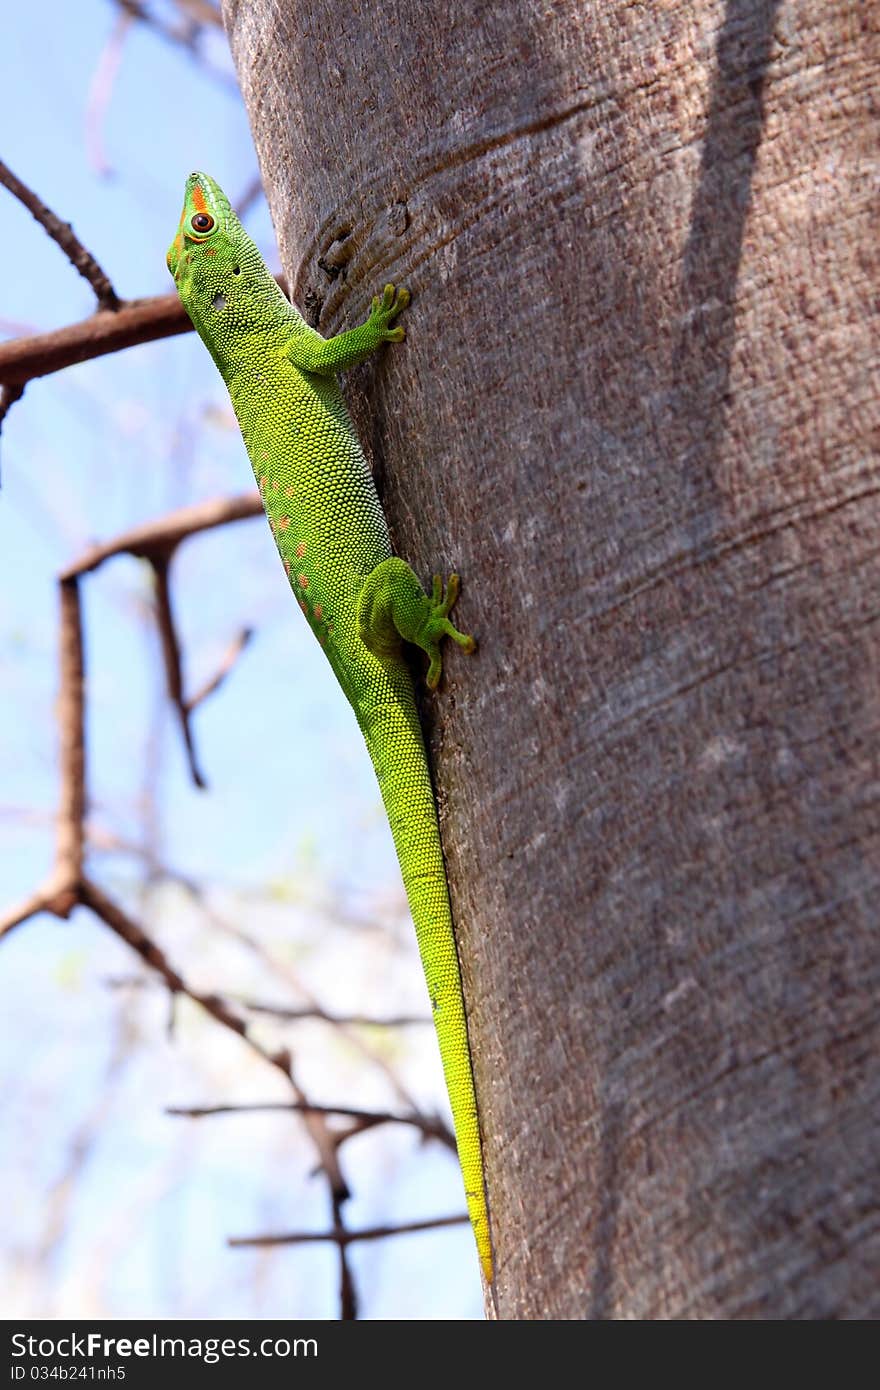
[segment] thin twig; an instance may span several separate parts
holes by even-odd
[[[65,253],[72,264],[89,283],[94,291],[101,309],[107,311],[115,311],[120,306],[120,301],[108,277],[92,255],[81,243],[74,233],[70,224],[64,222],[29,188],[12,172],[4,162],[0,160],[0,182],[21,201]]]
[[[356,1320],[358,1312],[357,1296],[352,1272],[347,1258],[347,1247],[350,1242],[351,1234],[345,1225],[341,1203],[333,1198],[333,1224],[334,1238],[337,1245],[339,1258],[339,1282],[340,1320]]]
[[[231,1247],[270,1246],[313,1243],[331,1241],[341,1246],[363,1241],[382,1239],[399,1235],[466,1224],[469,1218],[464,1214],[415,1221],[394,1226],[377,1226],[354,1231],[334,1229],[326,1232],[295,1232],[243,1237],[229,1237],[226,1244]]]
[[[274,1053],[263,1047],[250,1032],[247,1023],[219,995],[203,993],[192,988],[172,965],[161,949],[140,926],[87,877],[82,877],[80,901],[94,912],[150,966],[162,976],[172,993],[185,995],[207,1012],[219,1023],[239,1035],[262,1059],[281,1071],[292,1088],[297,1101],[305,1107],[303,1113],[306,1126],[317,1148],[321,1163],[334,1193],[343,1201],[348,1194],[324,1115],[310,1113],[307,1099],[295,1079],[289,1052],[285,1048]]]
[[[103,133],[104,122],[121,62],[125,39],[134,22],[134,16],[123,11],[118,16],[96,65],[87,100],[85,116],[86,146],[90,163],[97,174],[106,178],[113,172],[104,152]]]
[[[237,995],[236,1002],[250,1011],[293,1022],[307,1020],[319,1020],[334,1026],[348,1026],[393,1028],[413,1026],[432,1026],[432,1020],[425,1015],[395,1015],[380,1017],[355,1014],[344,1014],[332,1013],[317,1005],[297,1007],[276,1005]]]
[[[206,699],[216,692],[231,672],[240,656],[252,638],[254,630],[248,626],[240,630],[227,649],[216,671],[193,696],[185,700],[185,709],[189,715]]]
[[[324,1105],[295,1102],[253,1102],[187,1107],[175,1106],[166,1108],[165,1114],[181,1117],[198,1118],[235,1114],[281,1112],[310,1113],[331,1116],[343,1116],[357,1121],[359,1126],[371,1128],[389,1123],[407,1125],[418,1129],[425,1137],[437,1139],[455,1153],[456,1147],[454,1136],[441,1119],[424,1116],[417,1112],[400,1113],[373,1111],[342,1105]]]
[[[202,790],[207,786],[198,764],[188,707],[184,699],[181,651],[174,618],[169,582],[169,568],[173,550],[169,549],[161,551],[157,548],[149,557],[154,574],[157,623],[159,630],[169,698],[177,712],[192,778],[195,785]]]

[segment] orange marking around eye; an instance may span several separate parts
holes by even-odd
[[[194,184],[192,191],[192,199],[193,205],[197,213],[207,213],[207,206],[202,188],[199,184]]]
[[[307,588],[309,584],[309,579],[305,574],[301,574],[297,577],[302,588]]]
[[[304,556],[306,550],[306,546],[304,542],[300,542],[296,548],[296,556],[300,558]]]

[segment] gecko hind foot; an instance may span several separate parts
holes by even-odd
[[[369,649],[381,656],[396,651],[402,639],[419,647],[428,654],[429,664],[426,680],[429,688],[436,689],[442,673],[441,643],[447,636],[469,653],[476,649],[474,638],[457,630],[447,617],[459,595],[460,581],[456,574],[451,575],[445,589],[440,575],[434,575],[431,596],[427,594],[411,568],[398,557],[391,557],[378,565],[365,580],[358,601],[358,625],[361,638]]]

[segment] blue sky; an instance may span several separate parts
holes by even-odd
[[[324,658],[293,603],[266,526],[251,520],[186,542],[174,561],[174,589],[190,690],[211,673],[238,627],[252,625],[257,635],[222,690],[199,710],[194,730],[210,790],[201,794],[189,784],[176,727],[164,703],[157,640],[149,618],[150,578],[140,561],[117,559],[84,582],[92,820],[102,835],[147,846],[172,869],[204,880],[216,921],[210,922],[173,883],[147,884],[138,857],[96,852],[90,872],[146,921],[174,958],[205,988],[245,989],[294,1004],[304,983],[329,1007],[376,1012],[424,1009],[423,987],[390,841],[369,762]],[[324,1248],[252,1254],[225,1249],[227,1234],[325,1225],[326,1203],[300,1132],[285,1116],[185,1122],[163,1114],[170,1103],[284,1098],[275,1077],[190,1006],[179,1006],[175,1039],[168,1040],[166,996],[135,981],[138,963],[85,912],[65,924],[41,917],[0,944],[2,978],[0,1151],[12,1216],[0,1236],[5,1308],[32,1316],[335,1316],[335,1256]],[[56,685],[56,574],[90,543],[177,506],[246,489],[253,482],[222,384],[194,334],[98,360],[32,384],[6,421],[0,445],[0,893],[5,904],[35,887],[51,861],[57,770],[53,713]],[[46,7],[13,6],[5,15],[0,157],[72,225],[125,297],[168,292],[165,249],[176,228],[185,175],[204,167],[236,198],[254,176],[256,163],[243,108],[231,83],[206,77],[184,54],[139,25],[128,33],[99,138],[111,174],[98,172],[88,125],[91,89],[116,16],[106,0],[51,6],[52,42],[46,43]],[[476,1259],[466,1228],[364,1246],[355,1252],[366,1316],[470,1317],[481,1314]],[[462,1209],[458,1170],[449,1155],[396,1127],[358,1138],[344,1151],[355,1191],[351,1225],[445,1214]],[[24,209],[1,189],[0,333],[57,327],[92,311],[92,292]],[[284,1034],[315,1097],[387,1107],[396,1101],[381,1070],[320,1025],[300,1025]],[[369,1037],[427,1109],[446,1107],[433,1037],[422,1028]],[[248,225],[272,265],[277,261],[268,213],[260,201]],[[267,754],[260,731],[288,729],[284,757]],[[214,66],[232,76],[220,35],[209,49]],[[234,937],[245,930],[272,960],[269,965]]]

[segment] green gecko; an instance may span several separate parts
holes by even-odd
[[[310,327],[282,293],[217,183],[199,171],[187,178],[182,218],[166,259],[182,302],[226,383],[290,585],[355,714],[373,762],[398,855],[428,987],[450,1100],[469,1213],[485,1278],[491,1283],[493,1270],[478,1119],[463,996],[433,789],[409,671],[402,656],[402,640],[420,647],[429,655],[428,686],[435,689],[441,676],[440,642],[448,636],[469,653],[475,649],[474,639],[457,631],[448,618],[460,587],[454,574],[444,588],[438,575],[428,597],[410,566],[394,555],[380,502],[335,374],[354,366],[385,341],[401,341],[405,330],[391,324],[409,302],[409,291],[386,284],[363,325],[327,339]]]

